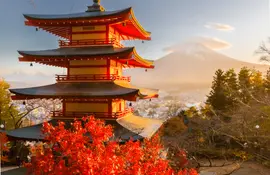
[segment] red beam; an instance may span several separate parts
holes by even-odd
[[[85,19],[86,20],[58,20],[56,23],[54,19],[53,21],[47,20],[33,20],[25,22],[26,25],[29,26],[35,26],[35,27],[39,26],[42,28],[43,26],[50,27],[55,27],[60,26],[58,27],[69,26],[82,26],[97,25],[101,25],[112,24],[121,22],[126,19],[120,18],[119,19],[109,20],[91,20],[93,19],[89,20]]]
[[[96,104],[94,103],[99,104],[108,104],[108,102],[104,101],[105,102],[99,101],[66,101],[66,103],[73,103],[71,104],[78,103],[83,103]]]
[[[106,33],[106,31],[81,31],[79,32],[72,32],[72,34],[86,34],[99,33]]]
[[[107,67],[107,65],[75,65],[73,66],[69,66],[69,68],[82,68],[86,67],[93,68],[103,67]]]
[[[65,99],[66,102],[77,102],[81,101],[88,102],[107,102],[110,101],[106,98],[98,98],[100,99],[92,98],[80,98],[82,99],[78,98],[74,98],[72,99]]]
[[[101,59],[108,59],[106,58],[113,59],[122,59],[128,57],[129,53],[123,53],[119,54],[107,55],[102,55],[84,56],[69,56],[69,58],[68,58],[65,56],[37,56],[23,55],[23,57],[19,57],[19,61],[37,62],[62,62],[72,60],[86,60]]]

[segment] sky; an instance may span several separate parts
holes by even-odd
[[[270,36],[270,8],[268,0],[166,0],[101,0],[101,4],[108,10],[116,10],[126,8],[132,6],[136,16],[145,29],[152,32],[152,40],[144,43],[138,41],[128,42],[124,42],[129,46],[135,45],[139,54],[146,58],[155,60],[160,58],[167,54],[165,48],[174,47],[181,43],[192,42],[198,42],[205,45],[210,48],[234,58],[244,61],[256,63],[259,59],[258,55],[253,55],[260,44]],[[0,0],[0,76],[12,81],[29,80],[24,77],[29,76],[30,80],[35,77],[48,76],[63,72],[62,68],[54,68],[35,64],[31,68],[28,63],[19,63],[17,50],[34,50],[53,49],[58,47],[57,42],[58,38],[43,31],[36,32],[34,27],[24,26],[24,19],[23,14],[60,14],[81,12],[85,11],[88,5],[92,5],[92,0]]]

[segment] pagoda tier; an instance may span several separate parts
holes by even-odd
[[[93,46],[95,47],[65,48],[60,48],[51,50],[33,51],[18,51],[21,56],[18,61],[27,62],[34,62],[42,64],[68,68],[69,67],[87,67],[87,65],[94,67],[105,67],[116,66],[112,64],[116,64],[124,68],[131,67],[154,68],[153,61],[146,60],[140,57],[137,53],[134,47],[122,48],[118,48],[111,46]],[[93,64],[91,64],[91,60],[96,62]],[[113,62],[108,60],[115,60]],[[82,64],[77,63],[78,61]],[[102,60],[104,61],[97,61]],[[87,61],[89,62],[82,62]]]
[[[14,100],[25,100],[41,98],[48,99],[62,99],[62,104],[63,108],[62,111],[51,111],[51,117],[61,119],[80,118],[84,116],[94,115],[95,117],[104,119],[109,120],[113,120],[132,114],[133,110],[130,104],[128,107],[125,100],[131,101],[135,101],[138,99],[156,98],[159,96],[157,94],[158,90],[148,89],[141,89],[136,88],[128,83],[115,81],[113,82],[80,82],[60,83],[44,86],[30,88],[16,89],[10,89],[11,93],[16,94],[11,98]]]
[[[162,125],[163,121],[161,120],[145,118],[139,117],[131,114],[127,116],[120,119],[114,120],[106,120],[105,123],[110,125],[113,126],[113,132],[114,136],[110,139],[112,140],[116,140],[120,142],[120,143],[124,143],[130,140],[131,138],[136,141],[137,140],[141,140],[144,138],[148,138],[152,136],[159,128]],[[44,141],[44,135],[41,130],[42,128],[43,123],[40,124],[28,127],[21,128],[14,130],[10,131],[6,131],[6,135],[7,134],[9,138],[17,140],[25,140],[40,141]],[[52,120],[48,122],[52,124],[52,125],[56,125],[58,121],[64,122],[66,128],[70,128],[71,127],[70,123],[71,123],[75,120],[64,120],[52,119]]]
[[[25,14],[24,16],[26,19],[25,24],[29,26],[34,26],[42,29],[56,35],[69,40],[75,40],[80,38],[80,34],[89,34],[89,38],[93,39],[97,34],[104,35],[104,38],[116,38],[118,41],[123,40],[139,39],[146,40],[150,40],[151,33],[145,30],[139,23],[134,15],[133,11],[131,7],[123,10],[113,11],[92,10],[90,9],[94,6],[90,6],[87,11],[82,13],[54,15]]]
[[[76,98],[80,99],[93,99],[95,98],[100,99],[104,98],[108,99],[112,99],[119,98],[131,101],[136,101],[137,98],[144,99],[157,97],[158,90],[152,89],[140,89],[127,83],[118,82],[72,82],[66,83],[58,83],[50,85],[29,88],[11,89],[10,90],[11,93],[16,94],[13,98],[18,100],[29,99],[41,98],[54,99],[58,98],[59,99],[72,99]]]

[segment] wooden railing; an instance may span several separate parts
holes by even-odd
[[[111,38],[107,39],[92,39],[76,40],[70,40],[72,41],[66,40],[59,40],[59,46],[62,47],[70,47],[83,46],[100,45],[114,45],[118,47],[123,47],[123,46],[119,41],[114,38]]]
[[[130,76],[126,77],[124,76],[120,76],[113,74],[108,75],[106,74],[88,74],[86,75],[56,75],[56,80],[57,82],[74,81],[92,81],[99,80],[97,81],[105,80],[109,81],[121,80],[130,82],[131,81],[131,77]]]
[[[120,118],[128,114],[133,112],[135,110],[132,108],[127,108],[123,111],[117,112],[108,113],[110,112],[67,112],[63,113],[62,111],[53,111],[51,112],[51,116],[55,118],[81,118],[86,116],[90,116],[93,115],[94,117],[101,118]]]

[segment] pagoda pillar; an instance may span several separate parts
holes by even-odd
[[[109,99],[108,102],[108,113],[111,114],[112,114],[112,99]]]
[[[110,72],[111,60],[110,59],[107,59],[107,76],[108,80],[110,76]]]
[[[65,99],[63,99],[62,106],[62,111],[64,115],[66,112],[66,103]]]

